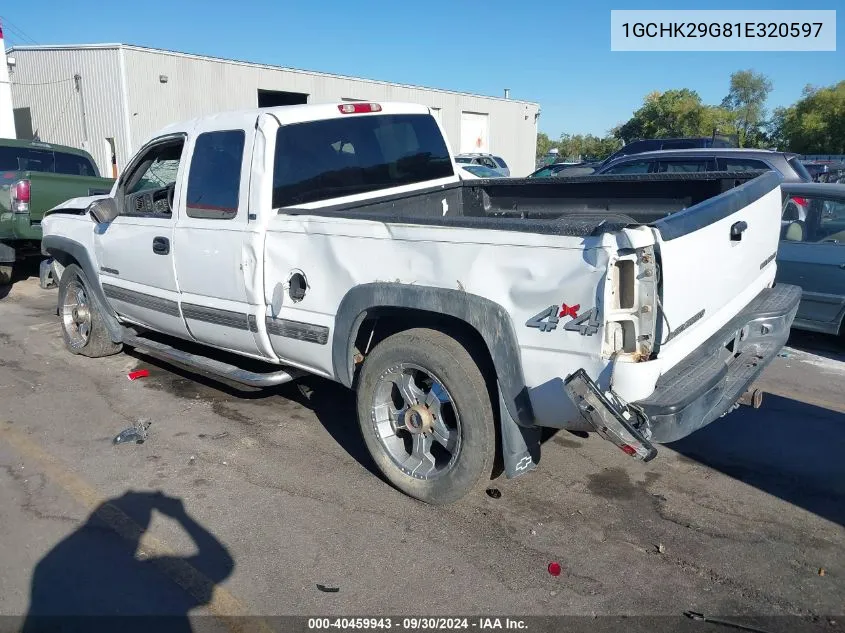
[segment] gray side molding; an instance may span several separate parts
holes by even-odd
[[[493,360],[502,399],[510,416],[521,425],[533,426],[534,418],[526,388],[517,339],[511,318],[502,306],[483,297],[458,290],[396,283],[376,282],[357,286],[348,291],[340,303],[336,317],[332,353],[333,368],[337,380],[348,387],[352,386],[354,374],[353,361],[353,348],[358,329],[370,310],[386,307],[414,309],[440,315],[446,315],[462,320],[479,332],[486,344]]]
[[[42,253],[54,258],[64,265],[68,264],[61,255],[66,254],[74,258],[82,269],[91,292],[91,299],[97,303],[112,341],[116,343],[121,343],[123,339],[123,331],[103,292],[96,269],[94,268],[87,251],[84,246],[77,242],[61,236],[48,235],[43,237],[41,245]],[[61,281],[57,279],[57,284]]]

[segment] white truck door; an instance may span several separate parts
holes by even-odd
[[[108,224],[97,227],[95,239],[100,278],[104,292],[117,313],[126,319],[158,331],[182,337],[190,337],[179,309],[179,295],[173,262],[173,233],[178,213],[178,189],[182,179],[185,137],[182,133],[159,138],[146,145],[133,160],[120,180],[114,197],[121,215]]]
[[[255,120],[248,121],[242,116],[233,116],[230,125],[222,115],[198,124],[187,149],[186,183],[181,193],[183,210],[175,227],[175,266],[181,294],[181,309],[189,330],[197,341],[250,356],[266,357],[256,342],[259,318],[257,314],[262,295],[255,297],[249,291],[261,273],[262,234],[256,221],[250,221],[249,195]]]

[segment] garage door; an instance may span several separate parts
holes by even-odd
[[[485,152],[489,151],[488,141],[489,135],[489,122],[487,114],[468,112],[461,112],[461,134],[460,153]]]

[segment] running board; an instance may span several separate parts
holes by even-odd
[[[161,342],[152,340],[138,334],[133,330],[124,327],[123,334],[123,343],[146,355],[165,361],[188,367],[200,373],[251,387],[270,387],[285,384],[305,375],[304,371],[290,368],[267,373],[252,372],[230,364],[203,356],[186,352]]]

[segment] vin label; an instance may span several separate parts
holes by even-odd
[[[836,51],[836,10],[611,10],[611,51]]]

